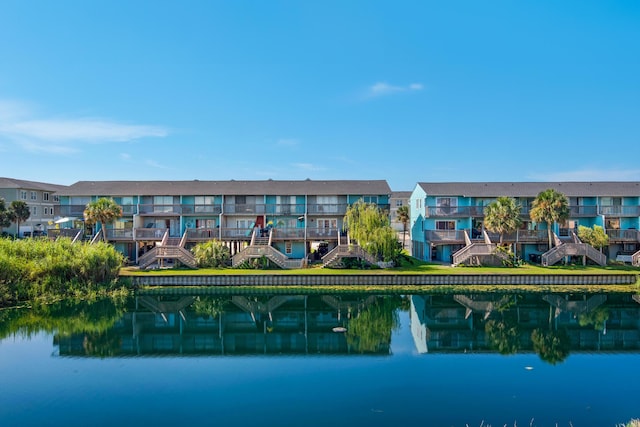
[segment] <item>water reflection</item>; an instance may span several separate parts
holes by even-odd
[[[226,295],[166,294],[146,293],[125,301],[65,302],[28,310],[0,311],[0,339],[14,333],[26,336],[41,331],[52,332],[57,355],[94,357],[180,355],[306,355],[390,355],[392,351],[392,333],[399,328],[398,314],[400,310],[409,311],[411,337],[419,354],[453,353],[497,353],[505,355],[536,352],[543,361],[552,364],[562,363],[572,352],[637,352],[640,348],[640,296],[630,294],[546,294],[534,293],[508,294],[486,293],[482,294],[440,293],[405,296],[369,294],[254,295],[250,294]]]
[[[411,329],[418,351],[422,353],[455,352],[497,352],[503,354],[535,352],[546,362],[556,364],[566,359],[571,352],[586,351],[637,351],[640,347],[639,296],[630,294],[467,294],[436,295],[411,295]]]

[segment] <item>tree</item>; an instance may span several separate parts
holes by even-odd
[[[516,200],[510,197],[498,197],[497,199],[488,205],[485,212],[484,225],[489,231],[500,233],[500,242],[501,246],[503,243],[504,234],[516,231],[522,223],[521,216],[520,218],[521,207],[516,201]]]
[[[16,222],[17,228],[16,237],[19,237],[20,223],[26,221],[30,216],[30,211],[28,206],[26,202],[17,200],[11,202],[8,212],[9,219],[13,222]]]
[[[555,222],[564,222],[569,216],[569,207],[567,197],[554,189],[548,189],[539,193],[533,202],[529,217],[536,222],[544,222],[547,224],[549,249],[551,249],[553,241],[552,238],[552,227]]]
[[[10,226],[12,221],[11,220],[9,213],[6,208],[5,200],[1,197],[0,198],[0,235],[2,235],[3,228],[8,227]]]
[[[403,227],[403,237],[402,248],[404,251],[405,245],[405,241],[407,229],[408,224],[410,220],[409,207],[407,206],[400,206],[397,210],[397,218],[400,223],[402,223]]]
[[[598,249],[602,252],[602,248],[608,245],[609,241],[609,237],[603,228],[595,224],[592,228],[581,226],[578,227],[578,236],[582,242],[586,243]]]
[[[374,256],[385,261],[396,261],[400,253],[396,234],[390,225],[389,217],[374,204],[365,203],[361,200],[348,207],[344,220],[344,228],[349,234],[350,238],[356,241],[365,251]]]
[[[113,199],[104,197],[88,203],[84,211],[84,219],[89,224],[99,224],[102,231],[102,236],[104,241],[107,242],[106,229],[106,225],[111,223],[122,216],[122,208]]]
[[[212,240],[195,245],[192,249],[192,252],[199,267],[205,267],[203,268],[212,267],[214,268],[219,267],[224,267],[230,259],[230,252],[228,247],[227,247],[221,242],[217,240]]]

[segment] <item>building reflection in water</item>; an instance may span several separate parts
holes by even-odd
[[[537,353],[547,363],[560,363],[572,352],[637,352],[640,348],[640,299],[638,295],[616,293],[598,294],[523,294],[453,294],[439,293],[407,296],[359,294],[315,295],[139,295],[132,306],[107,330],[94,333],[80,332],[56,336],[54,342],[61,356],[72,355],[77,356],[214,355],[358,354],[391,355],[391,333],[399,327],[398,310],[409,309],[410,328],[418,353],[498,353],[502,354]]]
[[[535,352],[544,360],[551,363],[561,362],[571,352],[589,352],[608,351],[612,352],[637,351],[640,347],[639,295],[623,294],[532,294],[458,294],[414,295],[410,297],[411,330],[418,353],[441,353],[498,352],[504,354]]]
[[[397,325],[397,309],[402,301],[400,296],[350,295],[284,295],[262,296],[243,295],[227,296],[164,296],[142,295],[135,298],[135,309],[125,313],[110,330],[97,336],[85,333],[56,337],[60,355],[89,355],[108,356],[173,354],[180,355],[293,354],[369,354],[390,355],[391,332]],[[101,344],[112,347],[99,349]]]

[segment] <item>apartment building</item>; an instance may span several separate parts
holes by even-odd
[[[4,177],[0,177],[0,197],[4,198],[7,208],[12,201],[22,201],[26,203],[30,211],[30,218],[20,224],[20,230],[16,230],[16,224],[14,223],[9,227],[2,230],[9,234],[24,237],[35,236],[44,234],[49,226],[49,223],[53,222],[56,208],[59,204],[59,199],[58,192],[67,186]]]
[[[308,180],[290,181],[265,180],[259,181],[79,181],[60,192],[60,204],[57,216],[68,219],[64,226],[75,229],[83,229],[86,236],[91,236],[99,231],[84,223],[82,219],[86,204],[101,197],[111,197],[122,207],[123,216],[103,230],[108,240],[133,261],[164,239],[175,239],[187,248],[199,242],[215,239],[222,241],[236,254],[248,246],[262,241],[289,259],[306,259],[333,248],[346,239],[343,229],[343,219],[348,206],[360,200],[375,204],[388,211],[391,191],[386,181],[347,180],[321,181]]]
[[[640,261],[640,182],[518,182],[436,183],[418,182],[410,196],[411,212],[412,252],[415,257],[425,260],[457,264],[469,258],[455,256],[474,253],[486,255],[480,248],[485,245],[484,250],[489,252],[499,240],[499,236],[486,230],[483,223],[485,207],[500,196],[512,197],[521,205],[522,224],[520,229],[504,237],[504,242],[513,244],[517,255],[524,260],[545,263],[544,255],[554,248],[549,248],[546,224],[532,221],[529,214],[534,198],[542,191],[552,188],[565,195],[569,200],[570,216],[564,223],[552,225],[556,246],[566,243],[564,252],[557,250],[557,255],[547,260],[551,264],[590,248],[579,247],[575,237],[578,226],[592,227],[596,225],[603,227],[609,237],[609,246],[603,251],[606,257],[636,264]],[[589,252],[593,257],[598,257],[595,253]],[[607,259],[598,259],[599,264]]]

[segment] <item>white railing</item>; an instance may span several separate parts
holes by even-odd
[[[606,265],[607,259],[605,255],[594,248],[590,245],[583,243],[564,243],[542,254],[541,261],[543,266],[553,265],[562,259],[568,256],[585,256],[598,264],[602,266]]]
[[[336,261],[343,258],[352,257],[356,257],[364,260],[371,264],[376,264],[377,260],[374,256],[365,251],[363,248],[358,245],[355,245],[339,245],[334,248],[322,257],[323,266],[328,266],[332,264]]]
[[[232,259],[232,264],[234,267],[249,259],[264,257],[274,262],[274,263],[282,268],[288,269],[293,268],[302,268],[304,260],[300,259],[290,259],[280,252],[271,246],[262,245],[260,246],[250,246],[235,254]]]
[[[456,266],[461,264],[472,257],[477,256],[483,256],[494,255],[497,246],[496,244],[478,243],[473,243],[470,245],[466,246],[453,254],[452,265]]]
[[[640,267],[640,251],[638,251],[632,255],[632,266],[639,267]]]

